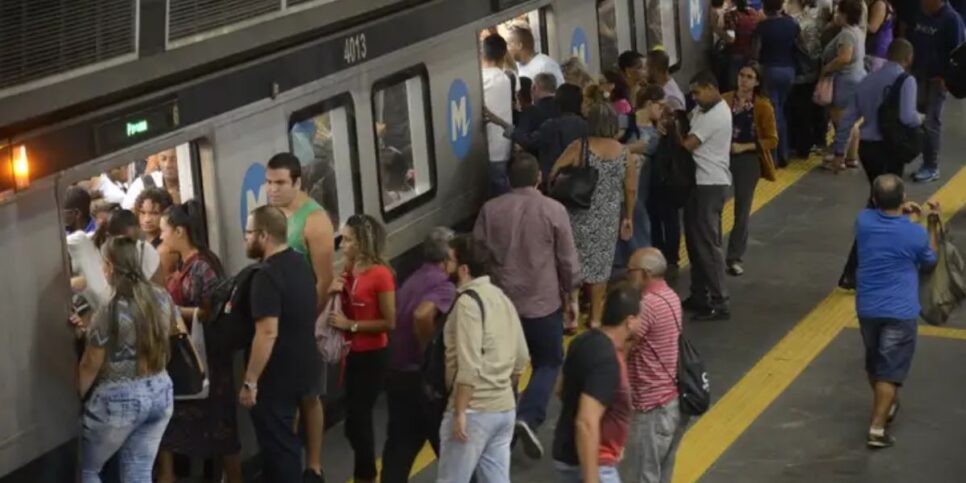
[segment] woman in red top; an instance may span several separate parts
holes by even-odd
[[[382,391],[389,360],[388,333],[395,327],[395,283],[393,273],[381,255],[386,239],[384,228],[372,216],[358,213],[349,218],[341,232],[341,247],[346,260],[346,266],[339,280],[334,282],[331,291],[342,296],[343,313],[334,313],[329,323],[334,327],[345,330],[351,342],[351,348],[346,360],[345,375],[346,407],[345,432],[355,455],[354,480],[361,483],[374,482],[377,476],[373,416],[373,408],[378,394]]]
[[[209,329],[205,333],[210,395],[204,399],[175,402],[173,415],[163,436],[158,457],[159,464],[158,479],[161,483],[175,482],[173,454],[205,459],[214,458],[221,459],[227,483],[242,483],[240,447],[236,424],[236,399],[233,378],[232,353],[217,350],[220,335]],[[202,308],[211,291],[225,273],[216,255],[208,248],[204,237],[203,208],[198,201],[189,201],[181,205],[173,205],[164,212],[160,221],[162,243],[181,258],[177,270],[168,277],[166,287],[187,326],[194,330],[193,320],[204,321]],[[223,481],[219,474],[214,480]]]

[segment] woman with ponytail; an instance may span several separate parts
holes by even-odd
[[[237,434],[236,417],[236,401],[233,379],[232,354],[208,351],[207,364],[209,383],[209,396],[204,399],[175,402],[174,415],[162,441],[159,459],[159,482],[173,483],[175,479],[173,453],[195,458],[221,458],[227,482],[241,483],[240,441]],[[204,234],[204,218],[202,205],[198,201],[192,200],[180,205],[173,205],[164,212],[160,221],[162,245],[179,255],[180,261],[175,272],[168,277],[166,288],[177,306],[182,320],[190,326],[195,321],[201,323],[205,320],[204,305],[212,290],[224,275],[222,266],[216,255],[208,248]],[[205,331],[206,347],[217,346],[210,331]],[[217,474],[215,481],[223,481]]]
[[[81,440],[81,463],[82,483],[98,483],[103,466],[115,453],[119,454],[122,481],[151,481],[153,463],[163,434],[172,414],[173,400],[172,382],[165,370],[169,357],[169,335],[176,325],[175,304],[164,290],[151,284],[144,275],[139,258],[137,242],[127,237],[114,237],[106,240],[101,247],[104,274],[112,291],[109,302],[97,310],[86,333],[87,344],[79,366],[79,390],[81,397],[85,398]]]
[[[599,177],[592,196],[590,209],[568,208],[575,241],[580,260],[582,278],[590,293],[590,311],[589,326],[598,327],[602,316],[607,281],[610,277],[618,238],[629,240],[633,232],[632,218],[636,200],[637,184],[636,163],[628,157],[627,149],[616,139],[619,132],[618,115],[612,106],[605,98],[603,90],[599,86],[591,85],[584,89],[584,114],[588,127],[588,137],[571,143],[557,161],[550,174],[551,186],[561,169],[572,166],[590,166],[597,170]],[[571,296],[571,308],[567,326],[568,332],[576,328],[579,290]],[[587,155],[584,160],[584,141],[588,144]]]
[[[342,229],[341,249],[346,261],[343,273],[330,289],[334,296],[340,296],[344,313],[333,313],[329,322],[331,326],[344,331],[351,344],[345,364],[345,390],[346,400],[345,433],[354,453],[354,481],[361,483],[374,483],[377,477],[373,409],[377,397],[383,389],[389,361],[388,334],[395,328],[395,281],[392,271],[382,255],[386,237],[384,228],[377,220],[367,214],[357,214],[350,217]]]

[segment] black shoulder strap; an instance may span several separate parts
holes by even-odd
[[[676,374],[672,374],[662,362],[660,357],[646,339],[642,339],[642,341],[654,355],[656,359],[668,376],[672,378],[677,385],[678,379]],[[678,328],[679,328],[679,341],[683,334],[683,328],[675,312],[673,307],[666,298],[658,294],[654,294],[667,304]]]
[[[158,187],[151,173],[147,173],[142,176],[142,183],[144,188],[153,188]]]
[[[901,94],[901,90],[905,82],[909,78],[909,74],[905,72],[902,72],[888,89],[887,94],[887,99],[890,103],[894,103],[899,101]]]
[[[479,294],[475,290],[469,289],[459,294],[460,296],[464,295],[468,295],[475,300],[479,307],[481,312],[481,331],[485,336],[485,323],[486,317],[484,305],[482,300]],[[485,354],[485,349],[482,349],[482,337],[481,340],[481,345],[482,353]]]

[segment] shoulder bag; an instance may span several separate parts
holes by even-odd
[[[594,193],[599,177],[598,171],[589,164],[589,138],[585,135],[581,140],[581,152],[579,164],[568,166],[560,170],[550,186],[550,196],[564,204],[567,208],[587,210],[591,207]]]

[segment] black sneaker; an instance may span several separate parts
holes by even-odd
[[[692,295],[686,299],[681,303],[683,309],[686,310],[696,312],[706,311],[711,308],[708,302],[704,300],[701,300]]]
[[[881,449],[890,447],[895,444],[895,438],[889,433],[884,431],[882,435],[875,435],[870,432],[867,436],[867,446],[872,449]]]
[[[856,283],[855,278],[847,275],[842,275],[838,282],[838,287],[842,289],[851,291],[856,289]]]
[[[728,309],[720,307],[708,307],[703,310],[698,311],[692,316],[692,320],[697,321],[719,321],[730,320],[730,312]]]
[[[899,401],[896,399],[890,407],[887,417],[887,424],[891,424],[894,420],[901,407]]]
[[[324,472],[318,474],[313,471],[307,468],[303,473],[302,479],[303,483],[325,483]]]
[[[514,428],[514,438],[523,445],[524,453],[532,459],[541,459],[544,453],[544,450],[538,438],[526,422],[517,419]]]

